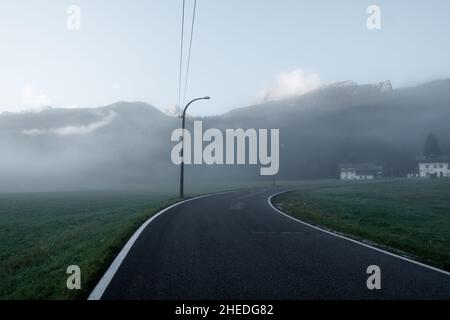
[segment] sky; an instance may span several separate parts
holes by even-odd
[[[190,109],[192,115],[218,115],[235,108],[255,104],[268,97],[278,99],[306,92],[328,82],[350,80],[363,84],[390,80],[395,88],[416,85],[423,82],[450,77],[450,0],[370,0],[313,1],[291,0],[198,0],[191,64],[191,70],[186,99],[209,95],[213,100],[200,102]],[[121,101],[144,101],[162,110],[170,109],[178,103],[178,82],[182,0],[2,0],[0,11],[0,112],[7,111],[40,110],[44,107],[97,107]],[[366,22],[370,15],[366,9],[371,5],[377,5],[381,10],[381,29],[369,30]],[[66,12],[71,4],[80,8],[80,30],[71,30],[66,23],[73,14]],[[193,0],[186,0],[186,43],[189,37]]]

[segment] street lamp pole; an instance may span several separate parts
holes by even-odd
[[[182,138],[181,161],[180,182],[180,198],[184,198],[184,140],[185,122],[186,114],[187,110],[191,104],[199,100],[208,100],[211,98],[207,96],[207,97],[198,98],[194,99],[187,104],[183,111],[182,116]]]

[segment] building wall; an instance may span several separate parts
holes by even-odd
[[[450,177],[449,163],[439,162],[425,162],[423,163],[419,163],[419,173],[421,178],[425,178],[430,176],[435,175],[439,178],[440,177]]]
[[[374,180],[374,176],[372,175],[360,175],[356,177],[359,177],[358,181],[359,180]]]
[[[355,170],[341,170],[341,177],[340,175],[341,180],[374,180],[374,175],[358,175]]]
[[[341,180],[355,180],[356,178],[356,174],[355,170],[341,170]]]

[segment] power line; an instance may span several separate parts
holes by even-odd
[[[187,88],[189,76],[190,66],[191,56],[193,39],[195,22],[196,10],[197,4],[197,0],[195,0],[194,3],[193,13],[192,20],[191,31],[189,48],[188,57],[187,69],[186,73],[184,90],[183,101],[183,105],[184,105],[186,97],[187,92]]]
[[[181,33],[181,37],[180,56],[179,75],[178,97],[178,104],[180,108],[181,106],[181,94],[182,78],[183,58],[184,37],[184,33],[185,15],[185,0],[183,0],[182,11],[182,16]]]

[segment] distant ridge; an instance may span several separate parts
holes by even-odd
[[[390,82],[365,85],[357,85],[351,82],[336,83],[297,97],[237,109],[222,115],[202,118],[204,129],[211,128],[275,128],[280,129],[282,149],[279,179],[313,179],[337,177],[339,162],[373,162],[381,165],[392,174],[401,177],[414,170],[416,165],[415,157],[421,153],[425,137],[432,131],[439,140],[444,153],[450,154],[450,80],[439,80],[407,88],[393,89]],[[170,140],[172,131],[180,126],[180,120],[163,112],[151,105],[143,102],[118,102],[113,104],[97,108],[64,109],[52,108],[39,112],[1,114],[0,119],[0,145],[2,152],[0,159],[0,191],[47,188],[59,190],[65,186],[78,185],[86,186],[158,183],[176,183],[180,169],[171,163],[170,155],[173,144]],[[188,166],[186,172],[188,178],[194,176],[197,181],[261,179],[256,168],[252,166]],[[191,128],[193,119],[189,118],[186,125]]]

